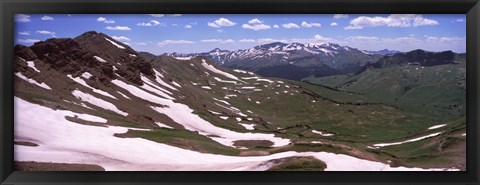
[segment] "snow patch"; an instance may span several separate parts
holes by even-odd
[[[113,41],[107,38],[105,38],[105,39],[115,46],[119,48],[120,49],[124,49],[126,48]]]
[[[440,124],[442,125],[438,125],[427,128],[430,130],[437,129],[448,125],[446,124]]]
[[[233,75],[217,69],[212,65],[211,65],[207,63],[206,63],[205,59],[202,59],[202,66],[209,70],[213,72],[224,76],[231,79],[239,81],[238,77],[237,77]]]
[[[223,80],[217,77],[214,77],[215,80],[220,82],[227,83],[231,83],[235,84],[238,82],[234,81],[229,81]]]
[[[50,90],[52,90],[48,85],[43,82],[42,83],[38,83],[38,82],[32,79],[30,79],[26,77],[22,74],[19,72],[18,72],[14,74],[16,75],[16,76],[30,83],[31,84],[33,84],[45,89]]]
[[[79,77],[73,78],[72,75],[68,75],[66,76],[73,80],[77,83],[78,83],[90,89],[94,92],[111,98],[116,99],[117,99],[117,98],[106,92],[98,89],[96,89],[88,85],[84,80]]]
[[[414,142],[422,140],[428,138],[437,136],[441,134],[443,132],[439,132],[435,133],[428,135],[412,139],[400,142],[391,143],[387,143],[375,144],[372,146],[378,147],[382,147],[394,145],[398,145],[406,143]]]
[[[247,129],[248,130],[254,130],[254,128],[255,124],[248,124],[238,123]]]
[[[100,57],[96,56],[93,57],[98,61],[102,63],[107,63],[107,61]]]
[[[160,122],[155,122],[155,124],[162,128],[164,128],[175,129],[172,127],[167,125]]]
[[[40,72],[35,66],[35,65],[34,61],[27,61],[27,63],[28,67],[32,68],[34,71],[39,72]]]
[[[329,137],[329,136],[333,136],[335,134],[320,132],[322,131],[312,130],[313,133],[318,134],[322,136]]]
[[[201,88],[206,89],[211,89],[211,87],[209,86],[201,86]]]

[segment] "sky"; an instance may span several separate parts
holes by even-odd
[[[465,14],[344,14],[27,14],[16,14],[15,19],[15,44],[31,45],[36,42],[52,38],[73,38],[87,31],[95,31],[104,33],[138,51],[146,51],[154,54],[173,53],[190,53],[207,52],[217,48],[229,50],[246,49],[259,45],[274,42],[294,43],[335,43],[360,49],[374,51],[385,49],[396,50],[404,52],[419,49],[431,51],[440,51],[451,50],[455,52],[466,52],[466,19]]]

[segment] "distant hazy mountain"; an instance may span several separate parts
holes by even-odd
[[[392,50],[384,49],[382,50],[375,51],[363,50],[363,51],[368,54],[386,55],[392,55],[390,54],[400,53],[400,51]]]

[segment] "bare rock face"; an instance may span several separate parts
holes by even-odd
[[[73,39],[67,38],[56,38],[38,42],[30,47],[22,45],[16,45],[14,50],[16,58],[16,71],[26,71],[27,67],[24,61],[30,61],[39,60],[53,69],[66,75],[70,74],[77,77],[79,74],[87,71],[93,75],[92,79],[96,79],[104,85],[108,85],[110,81],[117,78],[116,73],[131,82],[139,85],[143,85],[140,75],[151,76],[155,75],[151,64],[143,59],[138,53],[128,46],[102,33],[91,31],[83,34]]]
[[[100,57],[118,69],[117,73],[128,80],[139,85],[143,84],[140,77],[141,74],[148,76],[153,76],[154,73],[151,64],[140,57],[138,53],[128,46],[102,33],[92,32],[87,32],[73,39],[79,44],[79,45],[90,53]],[[107,74],[114,74],[107,70]],[[116,45],[112,43],[113,41]]]

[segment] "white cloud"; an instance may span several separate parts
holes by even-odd
[[[24,39],[26,40],[22,39],[19,39],[15,40],[19,43],[21,43],[32,44],[40,41],[41,40],[35,39]]]
[[[223,40],[221,39],[204,39],[206,40],[202,40],[199,42],[210,43],[223,43],[221,44],[226,43],[231,43],[235,42],[234,40],[230,39]]]
[[[236,23],[231,21],[223,17],[218,19],[213,22],[208,22],[208,24],[207,25],[211,27],[218,28],[223,27],[227,27],[236,25]]]
[[[464,22],[464,19],[457,19],[453,21],[451,22]]]
[[[111,24],[115,23],[115,21],[111,19],[107,19],[103,17],[99,17],[98,19],[97,17],[97,22],[102,22],[107,24]]]
[[[242,27],[242,28],[246,29],[250,29],[255,31],[262,30],[271,29],[271,26],[263,24],[257,24],[251,25],[247,24],[243,24]]]
[[[256,31],[262,30],[271,29],[271,27],[272,26],[268,25],[262,23],[264,22],[256,18],[255,18],[248,21],[248,24],[243,24],[241,28],[248,29]]]
[[[130,41],[130,39],[124,36],[112,36],[112,38],[118,41]]]
[[[314,27],[321,27],[321,24],[319,23],[313,23],[315,22],[308,23],[304,21],[301,23],[302,28],[303,27],[309,28]]]
[[[18,32],[19,35],[30,35],[30,32],[29,31],[26,31],[22,32]]]
[[[55,37],[55,32],[53,32],[45,30],[40,30],[36,31],[36,33],[45,35],[49,35],[53,37]]]
[[[125,44],[129,46],[132,45],[128,42],[122,42]]]
[[[366,43],[377,42],[381,40],[377,37],[363,36],[351,36],[344,39],[350,42]]]
[[[41,20],[46,21],[53,21],[54,19],[54,18],[46,15],[42,17]]]
[[[169,16],[174,17],[178,17],[183,15],[181,14],[170,14]]]
[[[242,39],[238,41],[244,43],[249,43],[256,42],[256,40],[252,39]]]
[[[105,28],[105,29],[110,30],[125,31],[129,31],[132,29],[127,26],[119,26],[111,27],[113,26],[108,26],[106,27]]]
[[[314,43],[341,43],[341,41],[337,41],[336,39],[331,38],[322,36],[318,34],[316,35],[314,35]]]
[[[333,22],[329,25],[332,26],[337,26],[339,24],[335,22]]]
[[[279,28],[279,26],[277,25],[273,25],[273,28]]]
[[[281,26],[287,29],[299,28],[301,27],[294,23],[286,23],[288,24],[284,24]]]
[[[193,26],[188,24],[183,27],[186,29],[188,29],[193,28],[191,27]]]
[[[260,19],[255,18],[253,19],[248,21],[249,24],[260,24],[263,22],[259,20]]]
[[[137,26],[141,26],[148,27],[156,26],[161,24],[160,22],[155,20],[152,20],[148,22],[142,22],[137,24]]]
[[[184,40],[165,40],[163,41],[162,41],[156,44],[158,45],[156,46],[163,47],[166,45],[184,44],[192,44],[196,43],[194,41]]]
[[[136,42],[133,44],[138,45],[140,45],[143,46],[148,44],[144,42]]]
[[[387,17],[383,17],[377,16],[373,17],[363,16],[358,17],[350,21],[350,25],[344,28],[347,30],[356,29],[361,29],[371,27],[387,26],[388,27],[414,27],[432,25],[438,25],[439,23],[434,20],[424,18],[422,15],[410,14],[392,14]]]
[[[344,18],[348,18],[350,16],[347,14],[335,14],[333,17],[333,18],[338,19]]]
[[[287,43],[288,41],[289,40],[280,39],[264,38],[260,38],[262,39],[257,39],[257,42],[260,43],[265,43],[280,42]]]
[[[160,18],[158,17],[163,17],[166,15],[162,14],[149,14],[150,16]]]
[[[15,17],[14,20],[15,18],[15,22],[29,22],[32,20],[30,19],[31,17],[30,15],[22,14],[17,14],[13,17]]]
[[[221,33],[225,30],[220,29],[217,29],[217,32]]]

